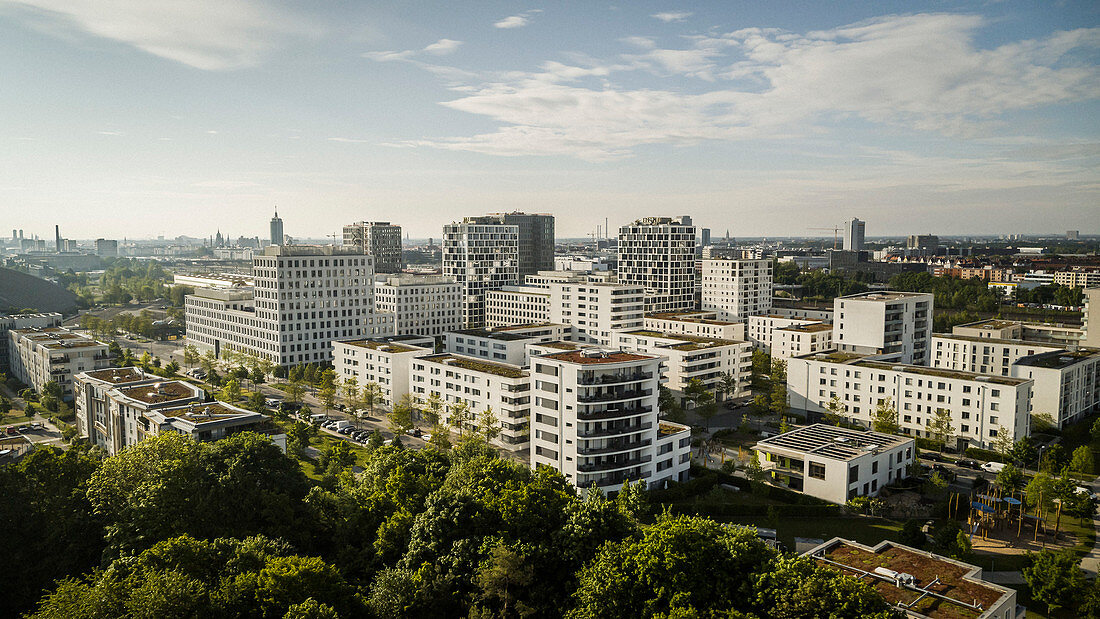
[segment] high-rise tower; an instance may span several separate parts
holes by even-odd
[[[274,216],[270,222],[270,245],[284,245],[284,240],[283,222],[277,213],[277,207],[274,214]]]

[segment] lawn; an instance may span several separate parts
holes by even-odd
[[[328,446],[338,441],[342,441],[348,443],[351,447],[352,452],[355,454],[355,466],[361,467],[366,463],[367,450],[362,446],[354,442],[339,438],[323,432],[319,432],[318,435],[310,439],[310,446],[320,451],[324,450]],[[314,465],[315,460],[306,457],[298,461],[304,474],[311,479],[319,481],[323,475],[316,473]],[[276,423],[285,428],[294,421],[277,421]]]
[[[23,411],[12,410],[15,415],[10,414],[3,416],[0,420],[0,424],[4,425],[13,424],[18,424],[29,423],[34,417],[25,415]]]
[[[726,520],[732,523],[750,525],[767,528],[774,528],[780,541],[793,551],[795,547],[794,537],[830,539],[836,536],[873,546],[886,539],[896,541],[903,523],[883,518],[857,517],[812,518],[782,517],[770,522],[765,516],[757,518],[735,518]]]

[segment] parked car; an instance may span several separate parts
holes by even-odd
[[[919,458],[936,462],[943,462],[944,458],[941,454],[937,452],[927,451],[922,450]]]
[[[955,473],[942,464],[937,463],[931,466],[932,474],[939,474],[944,479],[949,482],[954,481],[956,477]]]
[[[1075,492],[1079,494],[1084,494],[1088,495],[1090,499],[1095,500],[1097,499],[1097,494],[1093,492],[1087,488],[1082,486],[1075,486]]]
[[[339,429],[338,432],[343,435],[347,435],[351,433],[354,429],[350,427],[346,427]]]
[[[961,459],[956,462],[956,465],[962,467],[971,469],[980,470],[982,465],[977,461],[972,459]]]
[[[416,437],[421,437],[422,435],[422,431],[418,428],[412,428],[405,433],[409,435]]]
[[[6,434],[9,435],[14,435],[18,434],[18,430],[14,427],[10,427],[6,428]]]
[[[1000,472],[1004,469],[1005,465],[1004,463],[994,462],[987,462],[981,465],[981,470],[995,474]]]

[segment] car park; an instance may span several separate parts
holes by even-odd
[[[350,434],[353,430],[353,428],[349,427],[345,427],[338,430],[340,434],[346,435]]]
[[[924,451],[922,450],[920,454],[920,458],[936,462],[940,462],[945,461],[943,457],[939,452]]]

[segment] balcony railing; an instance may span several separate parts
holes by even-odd
[[[626,409],[612,409],[600,411],[583,412],[578,411],[577,418],[581,421],[596,421],[626,417],[640,415],[649,413],[653,410],[651,406],[639,406]]]
[[[648,455],[640,458],[624,459],[618,459],[600,463],[579,465],[578,472],[584,473],[609,471],[635,467],[650,462],[653,457]]]
[[[645,431],[651,429],[653,424],[650,421],[645,423],[626,426],[618,426],[595,429],[584,430],[578,429],[577,434],[578,438],[596,438],[629,434]]]
[[[577,401],[583,403],[604,402],[639,398],[648,396],[652,394],[652,390],[643,390],[621,391],[578,396]]]
[[[651,438],[639,441],[615,441],[614,444],[602,446],[603,447],[579,448],[577,451],[579,455],[588,456],[600,455],[619,452],[635,450],[650,446],[652,443]]]
[[[578,487],[585,488],[594,485],[599,487],[616,486],[620,486],[624,483],[629,482],[633,483],[644,478],[640,470],[636,472],[623,472],[582,481],[578,481]]]
[[[581,375],[578,384],[587,386],[596,385],[604,385],[638,381],[652,379],[653,373],[637,372],[636,373],[626,374]]]

